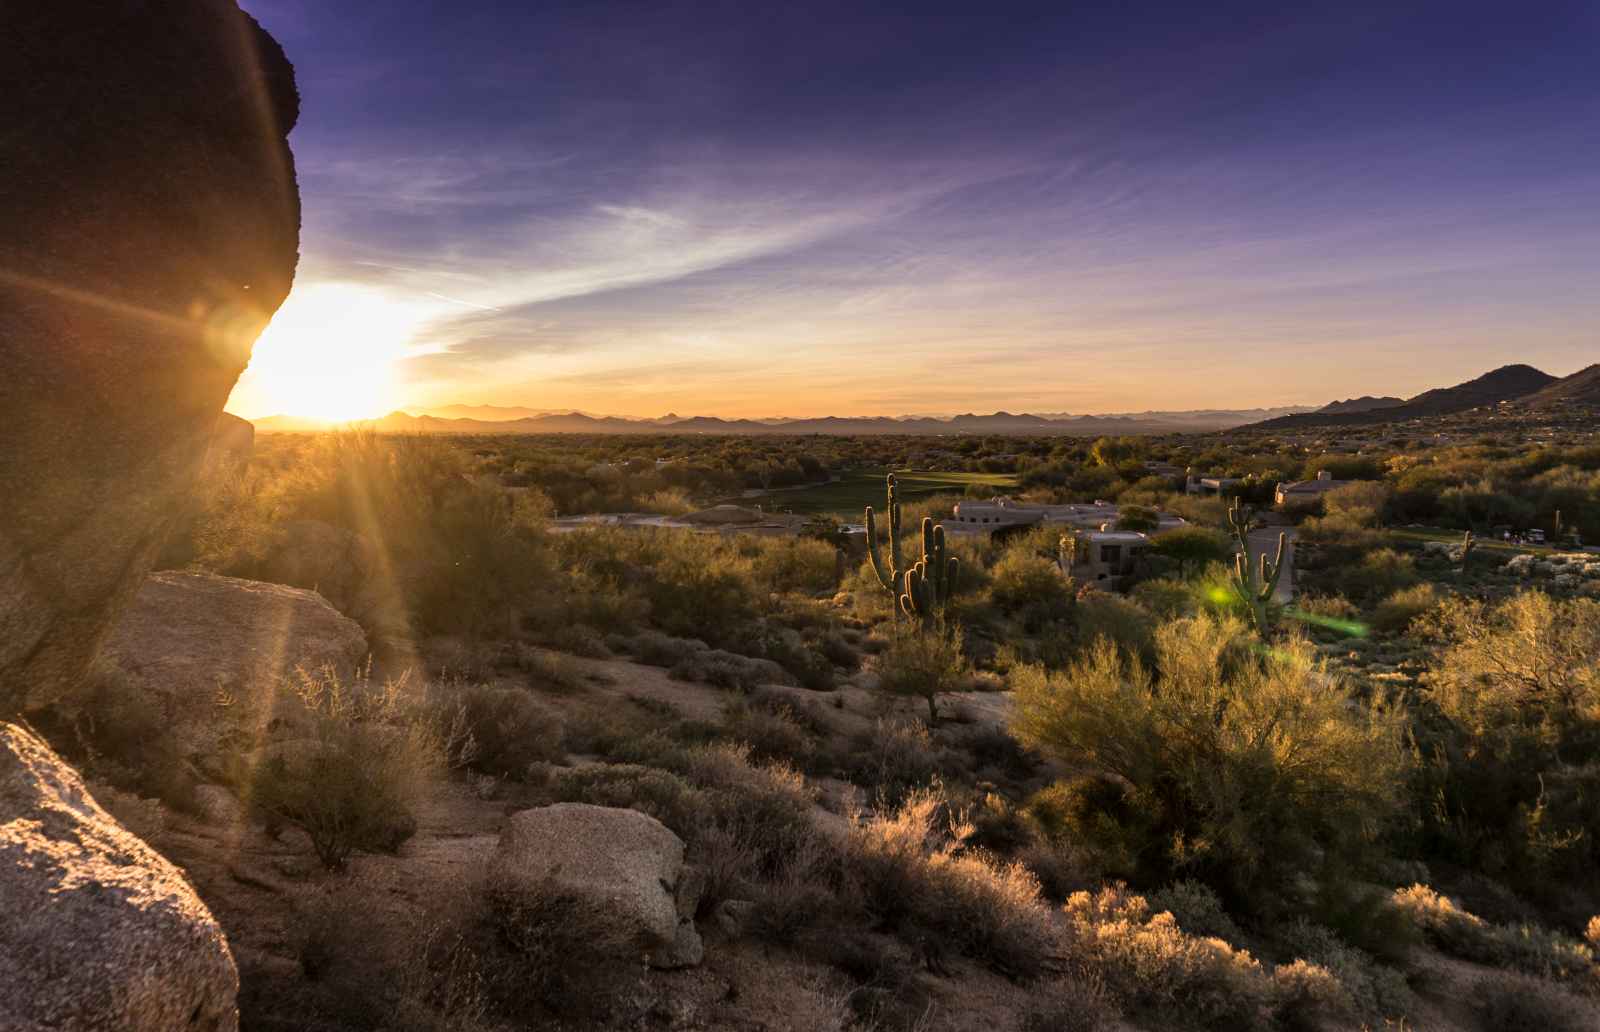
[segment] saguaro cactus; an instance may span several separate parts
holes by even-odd
[[[1471,530],[1466,530],[1460,548],[1458,573],[1461,577],[1466,575],[1469,558],[1474,548],[1476,540]]]
[[[1259,558],[1259,567],[1253,567],[1249,561],[1248,531],[1254,518],[1254,509],[1242,506],[1236,497],[1228,511],[1228,519],[1238,546],[1235,556],[1235,567],[1232,585],[1236,593],[1249,608],[1253,625],[1259,634],[1265,634],[1270,627],[1272,599],[1283,569],[1283,561],[1286,544],[1286,533],[1279,534],[1275,557],[1270,562],[1264,552]]]
[[[886,479],[890,559],[889,566],[885,566],[879,552],[875,514],[871,506],[865,507],[865,524],[868,556],[873,570],[882,587],[891,595],[891,599],[897,601],[903,589],[903,581],[907,570],[903,562],[900,540],[901,524],[901,511],[897,496],[896,478],[891,472]]]
[[[875,513],[871,506],[864,508],[868,556],[877,579],[893,600],[896,615],[903,613],[928,621],[947,602],[954,584],[959,561],[946,555],[945,535],[942,527],[935,527],[931,518],[924,518],[922,526],[922,558],[914,565],[906,565],[901,546],[901,508],[898,500],[895,476],[891,473],[886,477],[889,553],[887,566],[879,550]]]
[[[930,622],[949,600],[959,568],[959,559],[947,555],[944,527],[934,525],[932,518],[925,517],[921,525],[923,557],[904,573],[903,590],[898,600],[900,610],[909,616],[917,617],[925,623]]]

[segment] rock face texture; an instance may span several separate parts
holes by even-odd
[[[253,341],[290,289],[297,260],[300,204],[286,137],[299,112],[292,68],[275,42],[230,0],[53,0],[7,5],[0,52],[0,287],[0,602],[0,715],[46,705],[81,676],[107,628],[147,573],[201,466],[224,402],[248,359]]]
[[[684,843],[657,820],[640,812],[571,802],[518,812],[508,819],[489,869],[489,884],[502,899],[528,904],[532,910],[555,896],[580,901],[606,940],[633,947],[655,967],[672,968],[696,965],[703,959],[703,946],[692,919],[698,899],[697,882],[683,865]]]
[[[314,591],[207,574],[167,571],[149,576],[107,640],[101,655],[102,664],[116,675],[116,690],[139,691],[162,710],[178,750],[203,773],[215,775],[222,755],[259,744],[234,738],[262,734],[274,720],[289,719],[287,707],[300,708],[278,689],[299,667],[315,672],[327,666],[346,676],[362,663],[368,647],[361,626],[340,614]]]
[[[22,1032],[111,1029],[133,1032],[220,1032],[237,1029],[238,970],[222,932],[180,872],[110,817],[89,795],[78,775],[38,739],[14,725],[0,724],[0,914],[0,1028]]]

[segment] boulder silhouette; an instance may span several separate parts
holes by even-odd
[[[0,321],[0,593],[0,715],[42,708],[80,679],[109,625],[140,585],[191,490],[225,402],[261,329],[290,290],[297,260],[300,203],[286,136],[299,115],[292,68],[277,44],[231,0],[51,0],[47,3],[8,5],[0,50]]]

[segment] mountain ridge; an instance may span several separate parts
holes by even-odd
[[[1522,399],[1559,382],[1558,378],[1526,364],[1516,363],[1499,367],[1473,379],[1447,387],[1432,388],[1405,400],[1402,404],[1354,411],[1330,412],[1326,410],[1280,417],[1250,424],[1252,430],[1298,429],[1315,426],[1349,426],[1382,424],[1456,413],[1479,407]]]
[[[834,435],[988,433],[1055,434],[1123,433],[1128,434],[1221,430],[1252,422],[1262,414],[1306,411],[1306,406],[1287,406],[1267,409],[1154,411],[1136,414],[1043,416],[1002,411],[986,415],[967,413],[949,417],[921,416],[883,416],[861,417],[829,416],[775,419],[729,419],[715,416],[665,417],[657,419],[594,415],[570,410],[506,419],[446,418],[425,409],[416,414],[400,410],[379,418],[342,424],[290,416],[269,416],[252,421],[261,432],[316,432],[342,426],[363,426],[386,432],[477,434],[595,433],[830,434]],[[438,411],[459,411],[484,406],[443,406]],[[499,412],[518,411],[515,407],[489,407]]]

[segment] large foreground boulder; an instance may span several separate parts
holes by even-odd
[[[0,723],[0,1027],[13,1032],[81,1032],[116,1029],[120,1032],[230,1032],[238,1027],[236,966],[222,931],[179,871],[110,817],[89,794],[79,776],[38,739],[18,726]]]
[[[574,803],[563,803],[519,812],[508,819],[489,869],[489,886],[501,901],[537,912],[556,899],[575,902],[594,929],[594,936],[646,957],[653,966],[668,968],[699,964],[704,951],[692,918],[698,898],[694,880],[684,866],[684,844],[658,820],[637,811]]]
[[[53,0],[7,4],[0,44],[0,349],[0,698],[0,713],[42,708],[79,680],[105,632],[151,568],[170,523],[181,515],[224,405],[257,336],[290,289],[297,260],[300,203],[286,138],[299,112],[292,68],[275,42],[231,0]]]
[[[256,747],[276,722],[292,722],[299,703],[284,685],[301,670],[314,674],[326,669],[348,678],[363,661],[368,647],[361,626],[339,613],[314,591],[201,573],[167,571],[149,576],[102,649],[102,665],[112,679],[111,690],[138,692],[150,706],[158,707],[178,752],[205,774],[219,776],[225,757]]]

